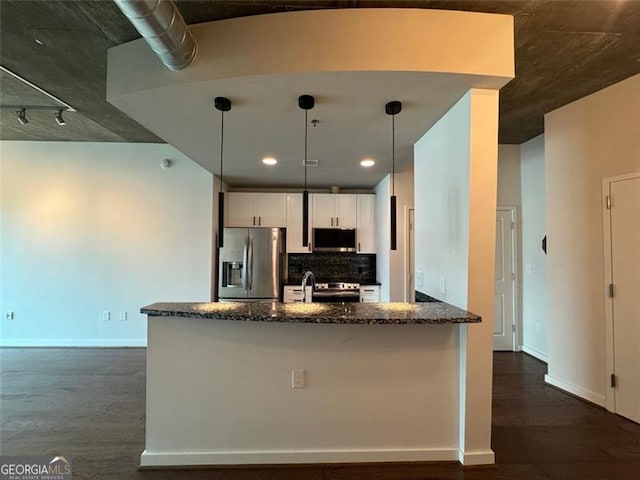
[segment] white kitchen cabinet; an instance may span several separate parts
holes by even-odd
[[[310,218],[308,227],[309,237],[309,241],[308,246],[302,246],[302,227],[303,205],[303,195],[300,193],[287,193],[286,197],[286,247],[287,253],[311,253],[311,227],[312,223]]]
[[[357,218],[357,195],[353,194],[312,194],[313,227],[328,228],[334,227],[341,228],[356,228]]]
[[[285,286],[283,294],[283,303],[291,303],[302,302],[303,298],[303,294],[302,285],[296,286]],[[307,285],[306,290],[306,298],[305,303],[312,302],[312,287]]]
[[[231,192],[226,194],[226,226],[231,227],[286,227],[286,194],[282,193]]]
[[[379,285],[372,285],[370,286],[360,286],[360,303],[379,303],[381,298],[381,290]]]
[[[357,253],[376,254],[375,233],[375,194],[359,194],[357,197],[357,222],[356,226],[357,244]]]
[[[257,193],[257,206],[258,226],[269,227],[286,227],[286,193]]]

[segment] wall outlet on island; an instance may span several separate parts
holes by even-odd
[[[290,373],[292,373],[291,380],[291,388],[296,389],[301,389],[305,387],[305,369],[295,369]]]
[[[423,271],[416,271],[415,277],[416,287],[423,287]]]
[[[119,320],[122,321],[126,321],[127,319],[127,312],[125,311],[120,311],[119,314]]]
[[[6,319],[10,320],[14,320],[15,317],[14,312],[15,311],[7,311],[6,314]]]
[[[103,311],[102,314],[102,320],[105,321],[110,321],[110,311]]]

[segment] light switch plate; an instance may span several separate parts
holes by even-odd
[[[416,287],[423,287],[423,272],[421,271],[416,271],[415,278],[416,283]]]

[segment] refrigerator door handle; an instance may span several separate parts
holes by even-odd
[[[247,280],[248,272],[248,257],[249,259],[248,250],[248,245],[249,239],[248,235],[245,239],[243,249],[242,277],[242,286],[244,290],[249,290],[248,285],[248,278]]]
[[[248,242],[248,286],[247,290],[253,290],[253,237],[249,233]]]

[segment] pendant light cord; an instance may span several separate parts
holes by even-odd
[[[395,115],[392,115],[392,195],[395,195]]]
[[[307,149],[308,127],[308,110],[305,110],[305,131],[304,154],[304,190],[307,190]]]
[[[223,174],[223,158],[224,136],[224,111],[222,111],[221,114],[221,130],[220,153],[220,188],[222,192]]]

